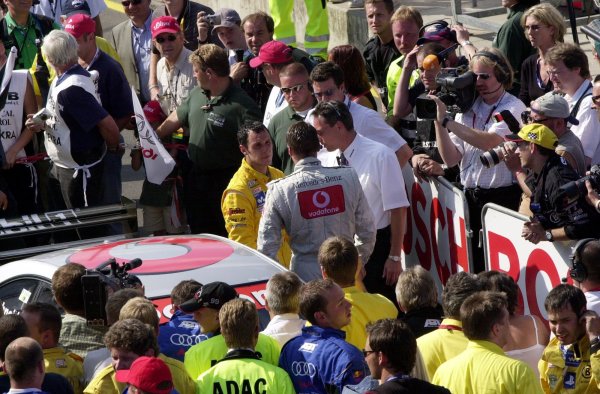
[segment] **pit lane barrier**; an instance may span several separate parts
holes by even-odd
[[[0,218],[0,241],[45,234],[51,234],[59,231],[72,230],[116,223],[122,224],[123,234],[105,236],[101,238],[83,239],[66,242],[59,242],[11,250],[0,250],[0,264],[38,254],[63,249],[70,247],[134,237],[138,237],[138,229],[136,203],[126,197],[122,197],[121,204],[114,204],[102,206],[55,211],[9,218]]]
[[[536,245],[522,238],[521,231],[524,223],[528,218],[514,211],[495,204],[486,204],[482,211],[482,235],[473,235],[469,225],[467,202],[463,192],[445,179],[441,177],[418,181],[414,176],[409,165],[404,167],[403,172],[408,197],[411,205],[408,209],[407,226],[403,247],[403,260],[405,267],[420,265],[431,274],[437,286],[439,296],[449,276],[459,271],[473,272],[470,238],[474,236],[480,236],[484,247],[485,265],[486,270],[492,269],[505,272],[515,280],[519,288],[519,302],[521,310],[527,314],[534,314],[546,321],[547,317],[543,305],[548,292],[565,278],[572,283],[568,275],[568,260],[577,241],[561,242],[541,242]]]

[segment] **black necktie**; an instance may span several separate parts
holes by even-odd
[[[343,166],[349,166],[349,162],[348,161],[343,153],[344,152],[340,152],[340,156],[338,156],[336,157],[338,165]]]

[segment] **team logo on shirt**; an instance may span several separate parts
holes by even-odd
[[[311,219],[343,213],[345,210],[345,203],[343,189],[340,184],[320,189],[305,191],[298,193],[298,200],[302,217],[306,219]]]
[[[571,372],[567,372],[564,376],[564,380],[563,381],[565,390],[566,389],[574,389],[576,384],[576,380],[575,373]]]

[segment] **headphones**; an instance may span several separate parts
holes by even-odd
[[[579,282],[583,282],[587,277],[588,273],[586,268],[582,261],[582,257],[581,255],[585,247],[589,242],[593,241],[597,241],[597,239],[591,238],[586,238],[578,241],[574,248],[572,253],[570,257],[571,266],[569,274],[571,278],[575,281]]]
[[[500,76],[496,79],[502,84],[508,81],[511,74],[509,67],[503,59],[497,55],[491,52],[487,51],[477,51],[473,56],[471,60],[477,57],[485,57],[491,60],[497,64],[500,71]]]

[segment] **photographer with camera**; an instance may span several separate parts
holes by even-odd
[[[530,169],[534,174],[525,181],[532,193],[530,207],[533,216],[530,221],[525,223],[522,230],[522,237],[535,244],[541,241],[559,241],[600,236],[600,228],[596,224],[600,217],[585,201],[585,194],[581,194],[573,198],[569,198],[561,187],[578,178],[574,170],[554,151],[559,142],[557,136],[546,126],[534,123],[523,127],[517,135],[512,135],[507,138],[517,143],[517,151],[522,167]]]
[[[248,58],[251,54],[245,41],[244,32],[241,27],[241,19],[237,11],[227,8],[221,8],[217,14],[213,15],[208,15],[203,19],[203,23],[209,23],[212,28],[213,34],[216,34],[221,44],[229,52],[229,62],[232,67],[230,75],[238,83],[240,79],[235,77],[240,75],[234,73],[233,67],[236,63],[240,63],[245,66],[244,59]]]
[[[502,143],[504,136],[510,134],[508,126],[504,121],[496,122],[494,115],[504,110],[514,113],[522,113],[527,108],[520,100],[506,91],[512,86],[513,78],[512,69],[505,56],[497,49],[485,49],[476,53],[471,60],[469,67],[477,79],[475,88],[479,95],[469,110],[456,116],[456,121],[447,115],[447,107],[437,96],[427,96],[435,101],[437,106],[437,116],[435,120],[437,146],[444,163],[450,167],[459,164],[461,181],[469,207],[470,227],[474,234],[478,234],[481,227],[481,209],[487,203],[492,202],[516,210],[520,197],[520,189],[511,173],[504,163],[487,169],[478,158],[482,153]],[[471,239],[476,273],[484,269],[483,251],[479,246],[479,238],[475,236]]]
[[[452,182],[457,181],[459,174],[457,166],[449,168],[444,164],[437,147],[435,129],[433,119],[422,119],[418,117],[417,100],[424,97],[428,94],[434,94],[439,92],[441,88],[437,83],[437,77],[441,70],[445,49],[442,45],[436,42],[429,42],[421,46],[417,46],[406,56],[394,102],[394,116],[402,118],[414,112],[417,119],[416,139],[407,142],[412,146],[414,154],[410,160],[415,176],[419,179],[426,176],[444,176]],[[409,88],[410,78],[416,68],[420,71],[418,80]]]

